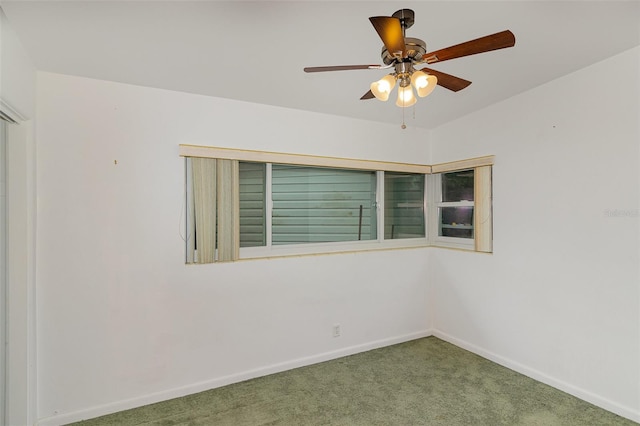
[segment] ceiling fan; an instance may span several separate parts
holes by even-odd
[[[375,98],[386,101],[395,84],[399,84],[397,106],[405,108],[416,103],[412,85],[420,97],[426,96],[435,88],[436,84],[455,92],[466,88],[472,82],[461,78],[425,67],[418,70],[415,66],[423,64],[431,64],[470,55],[511,47],[515,45],[515,37],[511,31],[507,30],[427,53],[426,43],[422,40],[405,36],[405,31],[414,24],[415,12],[410,9],[402,9],[397,11],[390,17],[383,16],[371,17],[369,19],[383,42],[381,57],[384,65],[350,65],[307,67],[303,70],[308,73],[332,71],[368,69],[394,69],[391,73],[371,84],[370,90],[359,99],[364,100]]]

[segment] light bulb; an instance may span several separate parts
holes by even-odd
[[[371,91],[376,98],[382,101],[387,101],[389,97],[391,91],[395,85],[395,79],[393,75],[390,74],[375,82],[371,83],[370,87]]]
[[[414,96],[412,86],[408,85],[404,87],[399,87],[398,92],[398,97],[396,103],[397,107],[408,107],[414,105],[417,101],[416,97]]]
[[[437,83],[437,79],[434,75],[430,75],[422,71],[415,71],[411,77],[411,83],[416,89],[418,96],[423,97],[427,96],[434,90]]]

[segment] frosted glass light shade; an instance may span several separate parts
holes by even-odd
[[[433,75],[430,75],[422,71],[415,71],[411,77],[411,83],[415,88],[419,97],[424,97],[430,94],[435,88],[437,84],[437,77]]]
[[[408,107],[413,105],[418,101],[414,95],[411,85],[406,85],[408,86],[398,88],[398,97],[396,102],[396,106],[401,107]]]
[[[389,97],[391,91],[395,85],[395,80],[394,76],[390,74],[375,82],[371,83],[370,88],[371,91],[376,98],[382,101],[387,101]]]

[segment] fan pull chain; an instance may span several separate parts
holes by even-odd
[[[402,111],[402,120],[401,129],[406,129],[405,119],[405,115],[404,113],[405,109],[403,106]],[[412,117],[414,121],[415,119],[415,104],[412,108]]]
[[[405,116],[404,112],[405,108],[403,106],[402,111],[402,122],[401,129],[406,129],[405,119],[404,114]]]

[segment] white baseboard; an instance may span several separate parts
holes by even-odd
[[[606,410],[636,422],[640,423],[640,411],[632,408],[623,406],[605,398],[548,375],[539,371],[499,355],[480,347],[437,330],[433,330],[433,335],[438,338],[459,347],[467,350],[517,372],[560,390]]]
[[[196,393],[259,377],[318,363],[379,348],[409,341],[433,335],[432,330],[423,331],[379,340],[326,352],[316,355],[296,359],[234,374],[164,391],[94,407],[40,419],[36,422],[36,426],[57,426],[110,414]]]

